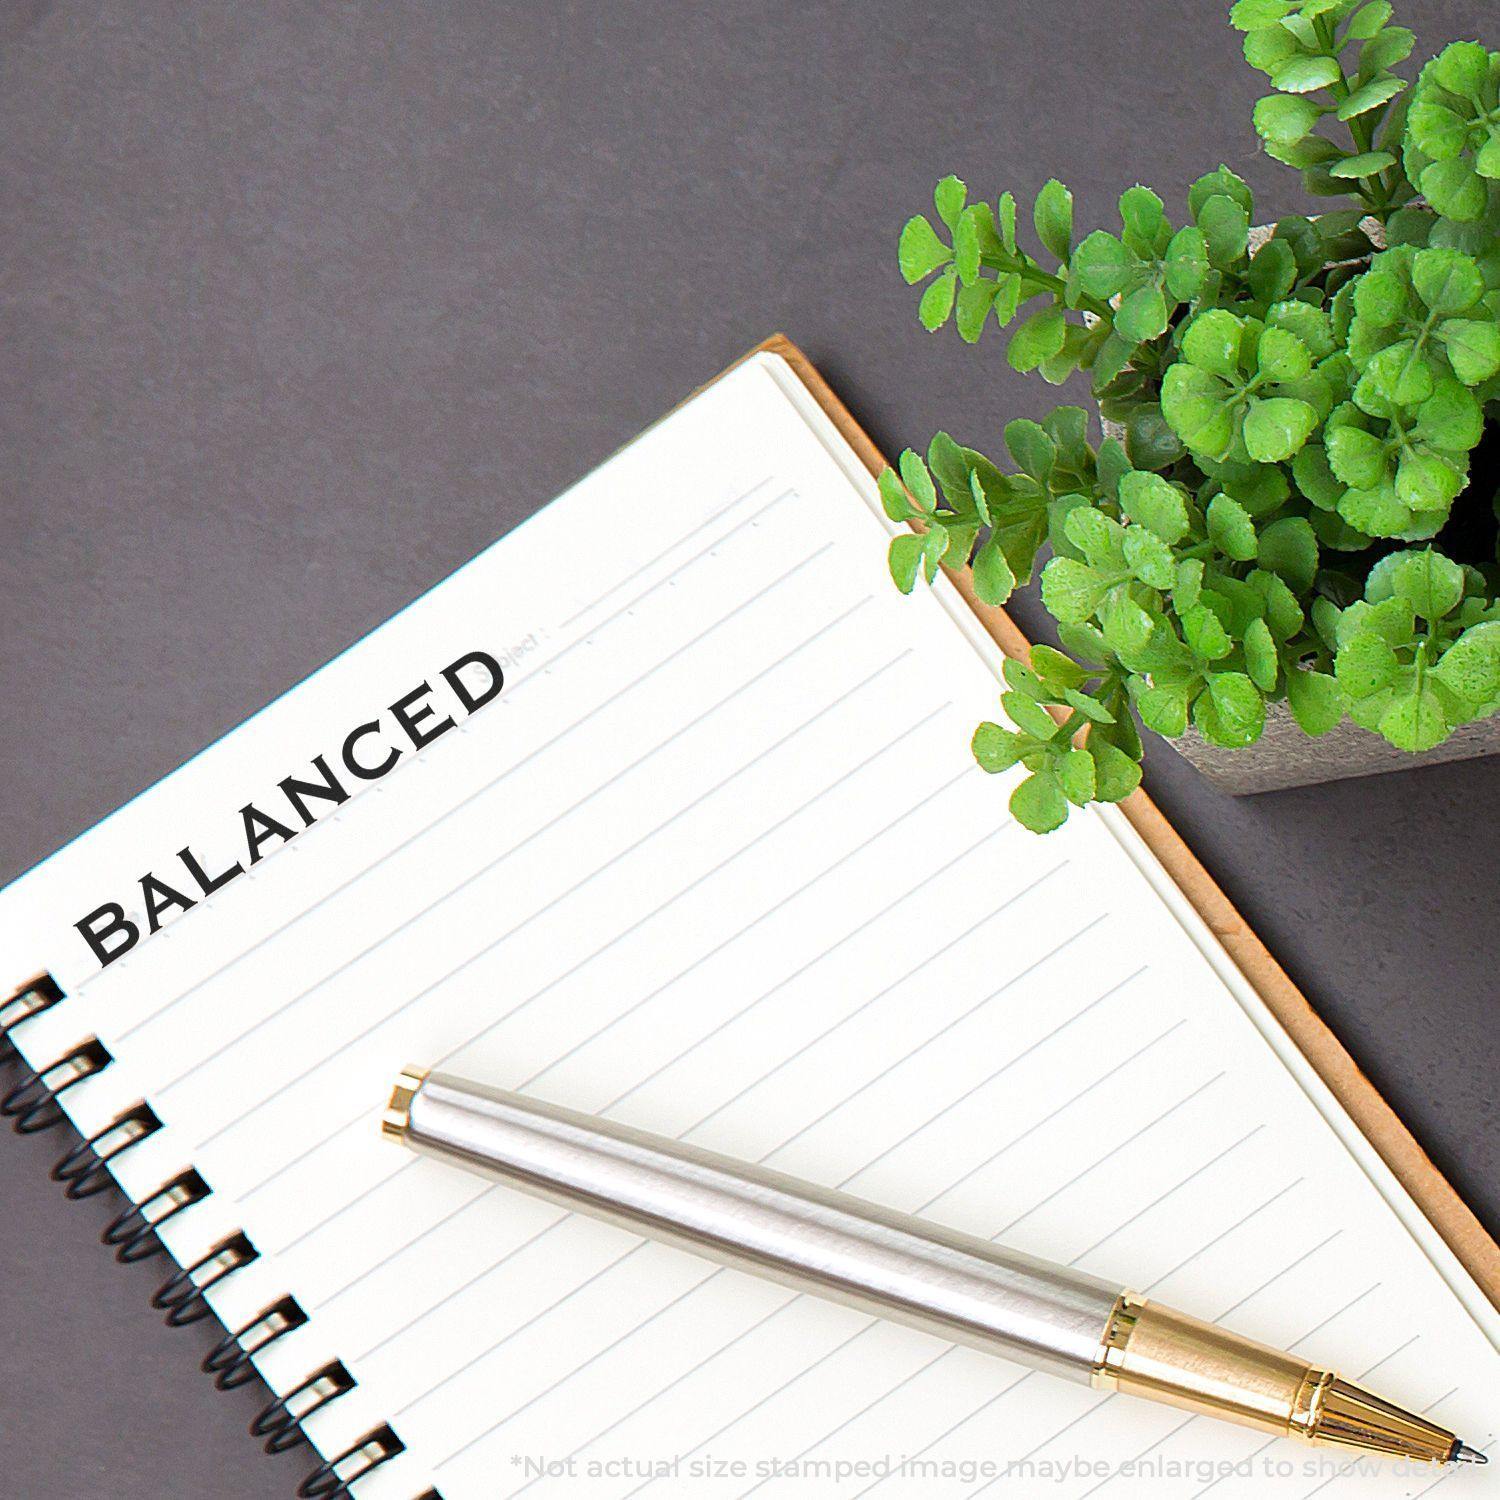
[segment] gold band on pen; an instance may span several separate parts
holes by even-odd
[[[1092,1379],[1095,1388],[1143,1395],[1195,1413],[1226,1419],[1275,1435],[1441,1462],[1451,1457],[1455,1440],[1450,1432],[1290,1355],[1126,1291],[1119,1298],[1104,1331]]]

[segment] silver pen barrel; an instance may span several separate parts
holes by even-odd
[[[680,1142],[521,1095],[440,1074],[403,1074],[385,1119],[385,1130],[419,1152],[451,1162],[557,1204],[794,1288],[1082,1383],[1091,1381],[1121,1289],[1097,1278],[994,1245],[986,1240]]]
[[[555,1203],[805,1292],[1069,1379],[1243,1424],[1274,1436],[1291,1436],[1350,1450],[1435,1462],[1484,1462],[1484,1457],[1445,1428],[1306,1361],[1082,1273],[753,1164],[505,1090],[409,1068],[400,1077],[383,1118],[383,1131],[418,1151]]]

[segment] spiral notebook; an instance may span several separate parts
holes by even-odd
[[[24,1130],[67,1116],[80,1137],[57,1170],[75,1196],[117,1186],[126,1201],[105,1237],[126,1260],[164,1247],[175,1266],[156,1299],[171,1322],[213,1314],[225,1331],[207,1366],[223,1385],[260,1377],[270,1389],[255,1432],[273,1450],[311,1443],[301,1494],[397,1500],[564,1496],[1329,1496],[1500,1494],[1500,1468],[1456,1474],[1357,1464],[1147,1404],[1092,1393],[695,1259],[402,1153],[376,1127],[391,1079],[404,1063],[443,1066],[788,1170],[1100,1273],[1361,1377],[1487,1447],[1496,1433],[1500,1319],[1482,1287],[1494,1249],[1361,1083],[1335,1094],[1341,1052],[1253,975],[1247,940],[1193,884],[1148,805],[1083,813],[1043,840],[1009,821],[1009,779],[985,777],[967,751],[972,725],[994,712],[1002,621],[981,621],[949,579],[906,599],[889,587],[869,450],[789,345],[758,352],[386,625],[0,894],[0,1023],[23,1060],[4,1108]]]

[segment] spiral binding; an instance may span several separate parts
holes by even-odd
[[[89,1038],[48,1066],[29,1070],[0,1100],[0,1111],[20,1134],[44,1131],[67,1119],[58,1098],[77,1084],[106,1070],[115,1059],[98,1038]],[[92,1196],[113,1186],[112,1162],[163,1127],[149,1103],[140,1101],[70,1148],[50,1172],[73,1200]],[[200,1173],[190,1167],[117,1215],[100,1236],[123,1264],[144,1259],[165,1249],[159,1233],[165,1223],[210,1196],[213,1190]],[[191,1264],[177,1268],[150,1299],[171,1326],[186,1326],[212,1314],[204,1293],[259,1257],[259,1251],[242,1231],[234,1231]],[[334,1361],[261,1409],[249,1429],[271,1453],[283,1452],[306,1441],[305,1420],[355,1388],[356,1382],[342,1362]],[[232,1390],[258,1377],[253,1357],[309,1319],[295,1298],[285,1296],[269,1306],[236,1331],[227,1331],[202,1363],[220,1390]],[[339,1455],[320,1463],[295,1491],[302,1500],[329,1500],[350,1495],[350,1486],[404,1451],[404,1445],[389,1425],[382,1424]],[[10,1033],[66,998],[53,976],[42,973],[0,1003],[0,1063],[19,1055]],[[416,1500],[443,1500],[437,1489],[429,1489]]]

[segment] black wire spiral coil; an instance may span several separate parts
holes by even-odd
[[[46,1067],[29,1069],[0,1099],[0,1113],[23,1135],[43,1131],[67,1120],[58,1098],[77,1084],[106,1070],[115,1061],[108,1048],[92,1036]],[[163,1127],[151,1105],[142,1100],[72,1146],[50,1171],[70,1199],[87,1198],[115,1186],[111,1163]],[[199,1172],[190,1167],[118,1213],[100,1236],[122,1263],[134,1263],[166,1250],[158,1230],[168,1221],[210,1196],[213,1190]],[[259,1251],[242,1231],[234,1231],[191,1264],[177,1268],[150,1299],[172,1327],[186,1326],[213,1314],[204,1293],[259,1257]],[[265,1405],[249,1428],[271,1454],[286,1451],[308,1440],[302,1423],[356,1386],[355,1379],[338,1360],[316,1371],[295,1388]],[[282,1297],[236,1331],[227,1330],[201,1365],[221,1390],[232,1390],[259,1377],[253,1357],[309,1319],[294,1297]],[[380,1425],[342,1453],[319,1464],[297,1487],[300,1500],[329,1500],[348,1495],[353,1484],[404,1451],[404,1445],[389,1425]],[[19,1026],[57,1005],[66,995],[51,975],[42,974],[0,1003],[0,1063],[20,1057],[10,1034]],[[443,1500],[434,1488],[417,1500]]]

